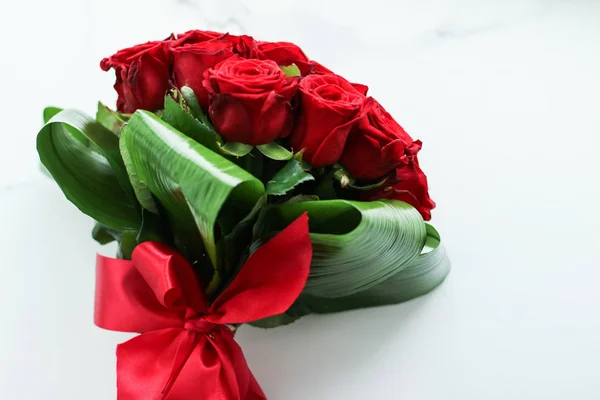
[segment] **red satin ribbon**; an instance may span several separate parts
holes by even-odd
[[[267,399],[249,369],[241,349],[233,339],[233,332],[225,325],[253,321],[285,312],[296,299],[304,287],[308,276],[312,252],[308,229],[308,217],[303,215],[251,255],[233,281],[210,306],[200,288],[190,264],[174,250],[160,243],[148,242],[138,245],[132,254],[132,261],[108,258],[98,255],[95,312],[95,323],[100,327],[111,330],[143,333],[117,347],[117,384],[119,400],[259,400]]]

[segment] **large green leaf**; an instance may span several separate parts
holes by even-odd
[[[55,114],[40,131],[37,138],[37,147],[40,159],[69,200],[85,213],[104,225],[118,231],[135,231],[139,229],[141,222],[139,207],[130,184],[129,179],[119,152],[118,139],[115,135],[93,119],[76,110],[65,110]]]
[[[440,242],[440,237],[438,233],[431,225],[427,225],[427,242],[421,254],[403,269],[383,282],[368,289],[349,296],[334,299],[322,298],[306,295],[300,297],[298,304],[308,308],[309,312],[318,313],[330,313],[359,308],[385,305],[403,302],[428,293],[442,283],[450,271],[450,261],[443,246]]]
[[[143,187],[156,198],[169,217],[173,231],[182,240],[186,240],[186,236],[195,232],[200,234],[206,251],[214,267],[218,269],[220,265],[217,255],[215,226],[224,206],[223,214],[230,220],[232,215],[246,216],[264,193],[264,186],[259,180],[230,161],[210,150],[160,119],[152,113],[140,110],[135,113],[121,132],[121,147],[128,171],[134,179],[138,194]],[[202,249],[202,242],[194,245]]]
[[[304,293],[313,296],[327,298],[336,298],[348,296],[371,288],[383,282],[409,266],[421,253],[427,238],[426,225],[417,210],[405,203],[393,200],[362,202],[342,200],[327,200],[283,204],[266,210],[257,231],[264,233],[279,229],[305,212],[309,214],[311,238],[313,245],[313,257],[310,274]]]
[[[50,119],[60,112],[63,109],[56,107],[50,106],[45,108],[43,112],[43,116],[44,124],[48,123]]]
[[[252,325],[265,328],[278,326],[289,323],[302,316],[312,313],[326,313],[368,307],[399,303],[425,294],[437,287],[446,277],[450,268],[450,262],[440,241],[440,236],[434,228],[424,222],[416,210],[406,203],[392,200],[384,200],[366,203],[340,200],[318,201],[304,201],[300,200],[265,209],[255,227],[255,236],[265,239],[283,228],[287,222],[304,211],[309,212],[313,257],[310,275],[305,289],[293,306],[284,314],[265,320],[255,321]]]

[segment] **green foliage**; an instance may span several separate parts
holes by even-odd
[[[229,142],[220,146],[220,149],[223,153],[237,157],[242,157],[248,154],[253,150],[254,146],[242,143],[236,142]]]
[[[104,225],[118,231],[138,230],[141,223],[139,208],[125,168],[119,153],[118,138],[96,121],[75,110],[65,110],[55,114],[46,124],[38,134],[37,147],[40,158],[43,164],[58,184],[67,198],[83,212]]]
[[[220,148],[221,138],[210,126],[202,122],[184,109],[181,103],[176,102],[171,96],[165,96],[165,108],[161,116],[162,120],[190,138],[211,150],[217,153],[221,152]]]
[[[279,161],[283,161],[291,159],[293,157],[293,153],[275,142],[265,144],[256,146],[259,151],[268,158]]]
[[[418,211],[406,203],[390,200],[363,202],[340,200],[291,202],[265,209],[255,228],[255,234],[258,238],[269,237],[284,227],[290,221],[305,212],[309,213],[311,238],[313,245],[313,257],[309,279],[303,293],[287,316],[294,318],[304,314],[333,312],[402,302],[427,293],[441,283],[449,271],[450,264],[437,232],[423,221]],[[277,321],[288,322],[284,316],[279,319],[273,319],[255,326],[275,326]]]
[[[287,77],[297,77],[301,76],[301,72],[299,68],[298,68],[296,64],[292,64],[288,66],[280,66],[280,69],[284,72]]]
[[[125,124],[126,120],[123,116],[116,112],[111,110],[100,102],[99,101],[96,116],[96,121],[98,122],[107,129],[117,135],[119,134],[121,128]]]
[[[220,213],[223,209],[223,218],[240,220],[250,212],[264,192],[264,187],[259,180],[230,161],[205,147],[177,130],[151,113],[139,110],[135,113],[121,133],[122,148],[128,171],[136,185],[141,185],[158,200],[168,216],[172,230],[179,239],[180,251],[193,262],[199,260],[202,256],[198,251],[202,244],[217,273],[221,265],[218,258],[216,240],[217,234],[215,230]],[[201,237],[201,243],[196,242],[196,233]],[[151,206],[148,211],[156,211]]]
[[[51,107],[46,107],[43,112],[43,118],[44,124],[48,123],[52,117],[53,117],[61,111],[63,110],[60,108],[49,106]]]
[[[250,323],[252,326],[260,328],[273,328],[290,324],[294,322],[301,317],[297,316],[291,316],[287,314],[280,314],[270,317],[266,318],[256,321]]]
[[[39,133],[37,143],[40,159],[70,201],[97,221],[91,236],[102,245],[116,240],[119,245],[119,257],[128,258],[139,243],[150,240],[164,242],[174,247],[193,264],[208,287],[208,295],[215,295],[230,281],[255,249],[306,211],[309,216],[313,256],[310,275],[304,291],[289,311],[251,324],[260,327],[272,327],[289,324],[305,314],[331,312],[403,302],[426,293],[441,283],[449,272],[450,264],[437,231],[424,222],[417,210],[403,202],[391,200],[364,202],[349,200],[360,190],[372,190],[386,181],[359,187],[342,167],[314,168],[302,161],[302,152],[294,154],[277,142],[256,146],[240,143],[225,143],[212,126],[191,89],[184,86],[165,97],[165,108],[159,115],[140,110],[132,115],[118,114],[99,103],[95,121],[77,111],[48,107],[44,112],[45,125]],[[282,67],[288,76],[298,76],[298,67]]]
[[[294,158],[289,160],[283,168],[276,173],[272,179],[268,181],[266,190],[269,195],[283,195],[294,189],[295,187],[304,182],[311,181],[315,179],[313,175],[305,171],[302,167],[302,162]]]
[[[198,100],[194,92],[191,88],[187,86],[183,86],[180,90],[183,100],[190,110],[192,115],[205,125],[212,128],[212,126],[210,122],[202,110]]]
[[[426,245],[422,252],[404,268],[384,281],[366,290],[347,296],[333,299],[308,295],[301,296],[298,302],[306,307],[313,313],[325,313],[338,312],[352,309],[385,305],[400,303],[428,293],[442,283],[450,269],[450,262],[447,256],[445,248],[441,245],[439,235],[431,225],[427,225],[427,231],[428,235]]]

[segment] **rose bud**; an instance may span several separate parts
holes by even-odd
[[[392,199],[403,201],[415,207],[421,214],[426,221],[431,219],[431,211],[436,205],[434,201],[429,197],[427,179],[420,167],[416,156],[411,156],[407,164],[403,164],[396,168],[395,174],[390,181],[386,182],[383,186],[365,193],[361,196],[361,200],[368,201],[372,201],[383,198]]]
[[[195,93],[201,106],[205,111],[208,110],[209,103],[208,94],[202,85],[204,71],[212,67],[233,55],[233,45],[231,41],[219,39],[210,39],[212,40],[191,44],[187,44],[173,48],[174,58],[173,76],[175,85],[179,88],[188,85]]]
[[[255,48],[257,58],[264,60],[270,60],[274,61],[281,66],[288,66],[294,64],[299,68],[302,77],[314,72],[314,65],[309,60],[302,50],[295,44],[287,42],[256,42]]]
[[[251,36],[243,35],[238,36],[227,33],[220,33],[212,31],[191,30],[182,34],[177,35],[177,39],[174,42],[173,47],[179,47],[189,44],[193,44],[205,42],[213,40],[224,40],[231,43],[233,52],[240,55],[245,58],[257,58],[253,56],[256,51],[255,48],[255,41]]]
[[[105,72],[114,67],[116,74],[116,82],[114,87],[118,94],[117,107],[118,111],[125,113],[131,113],[138,109],[143,109],[152,111],[163,108],[164,97],[169,85],[171,57],[168,48],[171,38],[164,41],[150,42],[121,50],[112,56],[102,60],[100,66]]]
[[[302,80],[299,86],[300,94],[299,117],[290,139],[295,151],[305,149],[304,159],[316,167],[332,165],[339,161],[349,133],[355,127],[359,120],[361,111],[366,99],[364,95],[357,91],[351,83],[336,75],[309,75]]]
[[[416,155],[421,148],[421,142],[413,140],[406,132],[377,101],[371,100],[363,111],[364,114],[355,130],[350,133],[340,162],[354,178],[361,180],[372,180],[381,178],[401,164],[407,164],[410,157]]]
[[[173,46],[177,47],[179,46],[183,46],[187,44],[192,44],[204,42],[224,36],[226,34],[212,31],[191,30],[181,34],[178,34],[176,39],[173,42]]]

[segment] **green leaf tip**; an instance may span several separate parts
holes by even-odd
[[[254,146],[242,143],[236,142],[229,142],[219,146],[226,155],[232,155],[236,157],[242,157],[248,154],[253,150]]]
[[[265,156],[271,159],[278,161],[287,161],[293,157],[293,153],[275,142],[271,142],[269,143],[256,146],[259,151]]]
[[[313,175],[305,171],[302,167],[302,163],[294,158],[287,162],[285,166],[275,174],[275,176],[267,183],[266,192],[271,195],[284,195],[303,182],[312,181],[315,179]]]
[[[299,77],[301,76],[301,72],[297,65],[293,63],[294,64],[292,64],[288,66],[280,66],[280,69],[285,73],[286,77]]]

